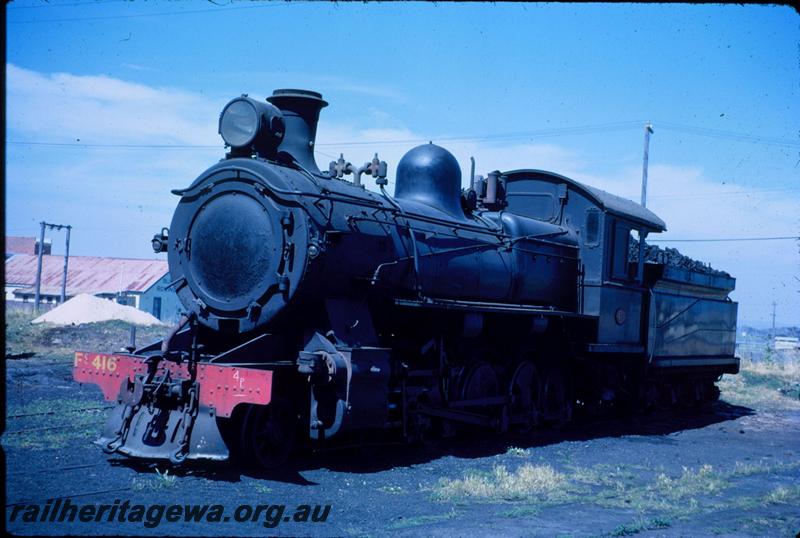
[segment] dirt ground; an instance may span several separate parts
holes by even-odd
[[[721,380],[722,399],[702,412],[683,410],[577,424],[558,431],[538,432],[525,437],[487,435],[446,441],[434,449],[400,445],[358,447],[315,453],[272,476],[257,476],[227,464],[194,464],[180,468],[134,462],[118,456],[107,456],[93,443],[108,411],[98,388],[76,384],[71,377],[71,354],[74,349],[113,350],[129,343],[128,327],[118,324],[65,328],[31,327],[12,315],[6,331],[6,423],[2,439],[6,470],[6,528],[21,535],[136,535],[449,536],[795,536],[800,530],[800,379],[797,362],[745,364],[742,374]],[[228,515],[240,504],[286,505],[289,514],[299,505],[332,505],[325,522],[278,521],[276,527],[264,527],[263,521],[163,522],[153,529],[136,522],[29,522],[10,519],[15,506],[68,497],[73,504],[126,502],[133,504],[223,504]],[[139,343],[155,339],[162,328],[139,331]]]

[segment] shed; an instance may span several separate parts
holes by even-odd
[[[98,257],[92,256],[70,256],[66,286],[67,299],[82,293],[114,299],[118,302],[142,309],[141,298],[148,291],[150,306],[146,309],[152,313],[152,303],[155,296],[162,296],[162,303],[170,304],[175,293],[165,289],[160,290],[153,289],[156,283],[168,276],[168,265],[165,260]],[[38,258],[35,254],[16,254],[5,261],[5,298],[7,303],[16,302],[29,303],[34,301]],[[40,300],[45,303],[56,303],[60,297],[64,260],[62,256],[43,255],[42,260],[42,270]],[[170,321],[174,314],[165,308],[161,320]]]

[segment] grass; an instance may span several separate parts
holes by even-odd
[[[517,507],[511,509],[500,513],[501,516],[511,518],[525,517],[536,516],[541,512],[541,508],[537,506],[533,505],[526,505]]]
[[[6,342],[6,354],[33,353],[37,356],[48,356],[67,360],[71,358],[76,349],[84,349],[92,351],[116,351],[130,342],[130,324],[120,321],[112,321],[71,326],[58,326],[47,323],[35,324],[30,323],[36,316],[30,313],[6,310],[5,334]],[[137,327],[137,345],[149,343],[163,337],[169,328],[157,326],[153,327]]]
[[[31,324],[31,320],[34,319],[34,315],[22,312],[6,311],[5,330],[5,355],[24,353],[59,355],[64,355],[64,350],[58,345],[60,341],[55,343],[47,337],[49,327],[43,324]]]
[[[405,494],[406,490],[400,486],[383,486],[378,488],[378,490],[384,492],[384,493],[397,494]]]
[[[73,440],[86,439],[97,433],[105,421],[106,413],[102,410],[95,409],[89,410],[88,407],[102,407],[106,402],[68,398],[57,400],[42,398],[23,403],[12,403],[6,408],[7,424],[3,439],[3,447],[35,450],[64,448]]]
[[[152,490],[158,490],[171,488],[177,485],[177,477],[174,475],[169,475],[169,469],[166,469],[162,474],[156,467],[155,472],[157,474],[146,477],[133,477],[131,484],[131,489],[135,491]]]
[[[764,502],[768,504],[789,504],[795,506],[800,505],[800,486],[784,487],[786,486],[779,486],[764,496]]]
[[[24,403],[10,402],[6,410],[6,417],[12,420],[18,420],[14,416],[25,415],[30,415],[30,417],[17,417],[20,418],[31,418],[36,415],[40,415],[43,417],[57,417],[66,414],[71,416],[82,412],[91,413],[86,409],[89,407],[101,407],[108,404],[102,401],[99,402],[95,399],[63,398],[56,400],[49,398],[39,398]],[[48,415],[45,413],[53,413]]]
[[[458,514],[454,509],[449,512],[443,514],[427,515],[404,518],[397,520],[390,525],[390,528],[395,530],[422,525],[447,521],[455,518]]]
[[[734,467],[730,474],[731,477],[743,477],[758,474],[762,474],[782,472],[788,471],[800,468],[800,461],[786,463],[782,462],[769,462],[763,459],[758,462],[735,462]]]
[[[695,470],[683,466],[681,477],[671,478],[665,474],[659,474],[650,490],[661,498],[678,501],[699,496],[706,496],[717,495],[729,486],[729,483],[721,473],[714,470],[713,466],[706,464]]]
[[[770,353],[762,361],[754,361],[746,356],[741,359],[739,375],[725,375],[718,385],[721,391],[721,398],[730,403],[760,409],[767,407],[786,409],[800,409],[800,400],[797,396],[800,385],[800,357],[785,356],[785,360],[776,360],[774,354]],[[786,394],[782,393],[781,389],[786,390]]]
[[[530,456],[531,452],[530,450],[512,446],[508,448],[506,454],[517,457],[526,457]]]
[[[715,469],[707,464],[695,469],[684,467],[679,476],[670,476],[663,472],[656,475],[654,479],[637,484],[635,478],[625,479],[612,475],[607,478],[601,489],[592,495],[584,497],[584,501],[591,502],[606,507],[633,509],[641,513],[658,512],[675,517],[682,517],[698,511],[709,504],[710,500],[721,495],[730,485],[728,474]]]
[[[262,494],[268,494],[273,492],[272,488],[260,483],[256,483],[254,486],[255,491]]]
[[[800,505],[800,486],[794,485],[790,486],[778,486],[766,493],[760,495],[748,496],[738,498],[731,502],[731,507],[744,511],[752,511],[753,509],[760,508],[771,505],[781,505],[786,504],[794,506]]]
[[[15,435],[5,435],[2,443],[5,448],[14,448],[28,450],[43,450],[62,449],[68,446],[72,442],[79,440],[86,441],[91,435],[96,433],[102,424],[92,424],[86,427],[77,427],[59,430],[55,430],[43,432],[27,432],[23,434]]]
[[[668,528],[671,526],[671,520],[657,517],[652,519],[638,518],[633,522],[628,524],[624,524],[617,527],[609,534],[612,536],[628,536],[636,534],[646,530],[656,530]]]
[[[626,485],[636,480],[637,475],[636,471],[647,470],[642,466],[619,464],[598,464],[589,468],[570,466],[570,479],[574,482],[611,489],[618,491],[624,490],[627,486]]]
[[[752,496],[736,496],[732,486],[736,479],[761,474],[782,474],[800,467],[800,462],[760,461],[756,462],[737,462],[729,468],[725,469],[706,464],[695,467],[683,467],[678,474],[656,471],[640,465],[615,464],[600,464],[589,467],[568,467],[566,471],[559,471],[548,465],[522,464],[513,471],[502,465],[494,466],[490,472],[467,471],[462,478],[440,479],[433,489],[433,496],[436,500],[454,502],[510,502],[518,504],[498,515],[510,518],[522,518],[537,515],[543,507],[571,502],[617,509],[632,510],[642,515],[637,519],[614,529],[611,534],[615,536],[626,536],[649,530],[669,528],[675,519],[682,519],[695,514],[735,508],[745,511],[770,506],[800,506],[800,486],[779,486],[764,494]]]
[[[579,498],[583,501],[609,507],[633,509],[643,512],[653,511],[680,517],[713,507],[715,500],[731,487],[731,481],[743,477],[766,473],[781,473],[800,467],[800,462],[762,462],[738,462],[729,470],[716,469],[708,464],[693,468],[684,467],[678,476],[661,472],[646,480],[648,469],[625,465],[602,464],[587,468],[568,466],[569,472],[561,473],[546,465],[533,466],[527,463],[511,473],[505,466],[497,466],[490,472],[469,471],[461,478],[440,480],[434,489],[434,496],[442,500],[461,499],[488,501],[517,501],[534,498],[546,502],[556,502]],[[767,361],[755,362],[743,358],[740,375],[726,377],[719,385],[727,402],[758,408],[800,408],[800,401],[781,393],[780,389],[800,383],[800,368],[797,361]],[[782,499],[793,499],[797,492],[790,488],[774,490],[769,496],[755,499],[742,498],[743,502],[762,505],[780,503]],[[529,458],[531,450],[510,446],[506,455]],[[634,531],[637,526],[652,525],[652,520],[638,520],[631,526],[625,526],[620,532]]]
[[[15,426],[4,433],[1,444],[6,448],[13,448],[31,450],[60,449],[65,447],[71,442],[79,440],[87,441],[99,432],[105,421],[105,415],[98,413],[88,413],[69,415],[69,424],[65,426],[63,418],[51,426],[47,425],[42,425],[26,427]],[[52,427],[54,429],[39,429]]]
[[[441,479],[434,489],[434,497],[443,500],[468,499],[488,501],[517,500],[536,497],[548,500],[553,500],[563,497],[568,481],[567,476],[555,470],[550,465],[534,465],[525,463],[512,472],[502,465],[495,466],[490,473],[482,473],[474,471],[469,472],[461,479]]]

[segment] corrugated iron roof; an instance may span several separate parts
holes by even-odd
[[[35,254],[35,247],[37,240],[35,237],[5,236],[5,252],[11,254]]]
[[[71,296],[81,293],[116,293],[121,291],[144,292],[168,272],[168,265],[166,260],[153,260],[80,256],[69,256],[66,294]],[[35,286],[37,267],[37,255],[17,254],[5,261],[6,285]],[[43,255],[41,287],[43,293],[58,290],[60,293],[64,261],[63,256]]]

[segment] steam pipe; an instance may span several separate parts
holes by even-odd
[[[471,156],[470,159],[471,163],[470,180],[470,189],[474,191],[475,181],[475,160],[473,156]]]
[[[187,324],[190,318],[186,315],[182,315],[180,319],[177,324],[173,327],[164,339],[162,343],[161,350],[162,355],[166,355],[169,351],[172,338]]]
[[[484,199],[484,203],[489,204],[495,204],[497,197],[497,187],[498,181],[499,171],[495,171],[488,174],[487,181],[487,186],[486,195]]]
[[[354,180],[354,186],[361,186],[361,177],[363,173],[370,169],[370,163],[366,163],[356,170],[353,170]]]
[[[380,185],[381,192],[386,200],[397,209],[400,214],[405,218],[408,228],[412,246],[413,260],[414,264],[415,282],[417,290],[420,294],[422,289],[420,275],[419,257],[416,239],[414,234],[414,230],[409,221],[403,209],[385,190],[384,185]]]

